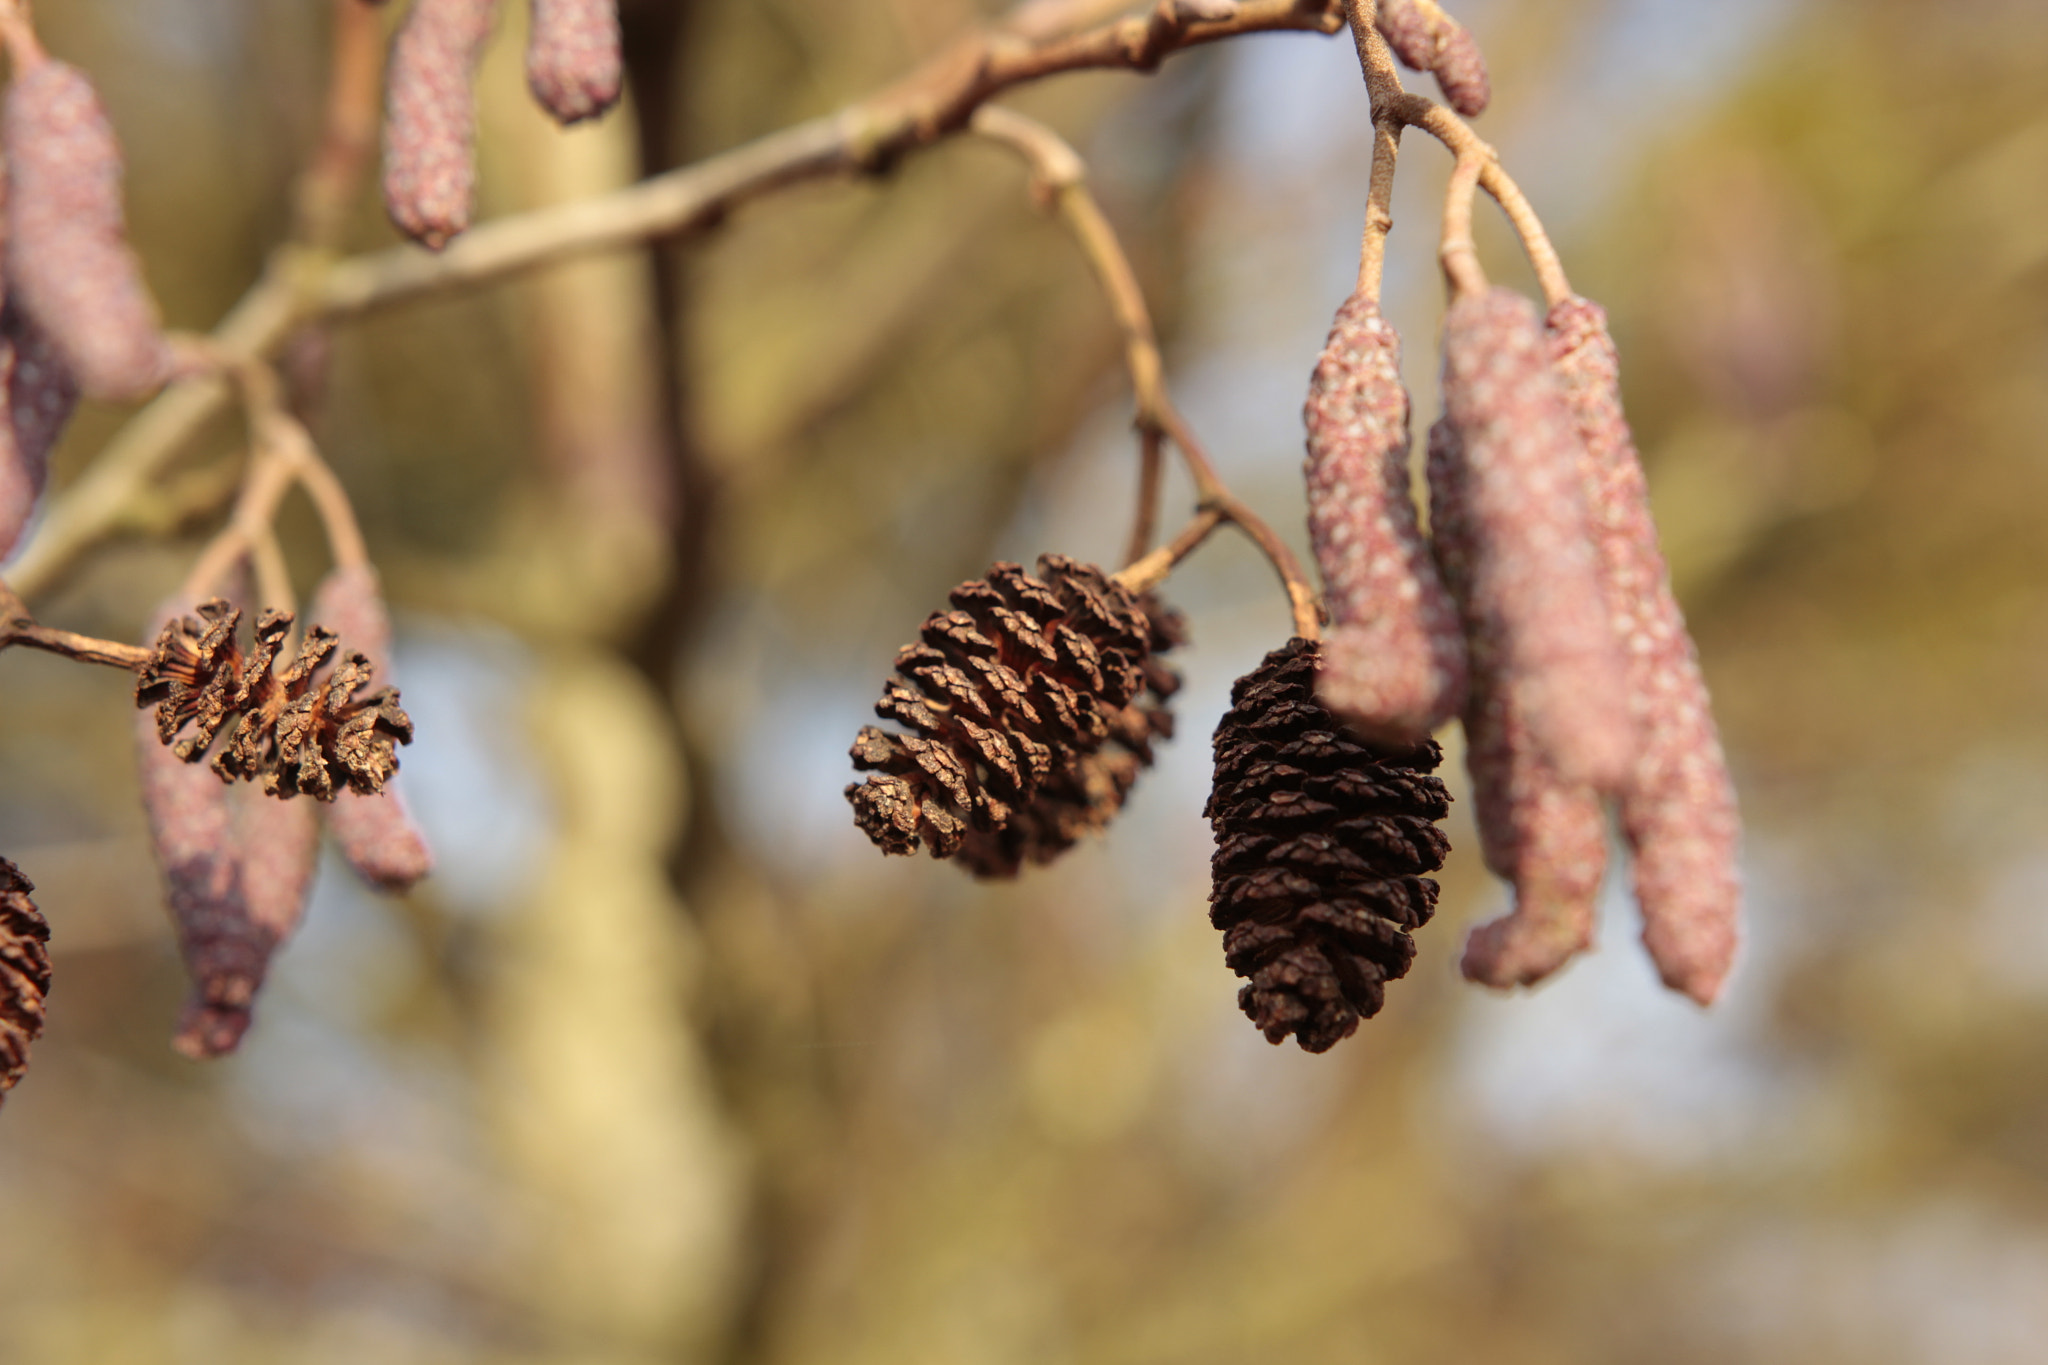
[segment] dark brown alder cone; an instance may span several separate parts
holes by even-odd
[[[1171,734],[1172,717],[1162,704],[1179,682],[1154,656],[1182,639],[1177,616],[1134,595],[1096,568],[1059,555],[1045,555],[1034,578],[1013,563],[996,563],[985,578],[961,584],[950,593],[954,609],[926,619],[919,643],[904,647],[876,713],[910,727],[911,736],[864,726],[851,751],[856,769],[872,775],[845,790],[859,826],[885,853],[911,854],[924,845],[937,858],[957,858],[980,877],[1013,876],[1024,862],[1047,862],[1119,811],[1138,770],[1151,761],[1151,740]]]
[[[75,67],[46,58],[19,69],[0,106],[0,143],[4,143],[8,182],[5,258],[10,294],[46,330],[85,394],[108,401],[132,401],[160,386],[172,366],[156,308],[126,236],[121,193],[122,160],[114,135],[89,78]]]
[[[1644,941],[1666,984],[1706,1005],[1718,995],[1737,951],[1741,895],[1739,864],[1740,823],[1734,793],[1694,647],[1671,587],[1650,512],[1646,481],[1621,404],[1617,355],[1600,306],[1576,296],[1553,306],[1548,319],[1549,352],[1579,423],[1584,448],[1586,489],[1616,634],[1625,643],[1631,703],[1641,737],[1635,769],[1620,793],[1621,824],[1634,852],[1635,891],[1645,920]]]
[[[388,214],[402,232],[437,251],[469,225],[475,180],[474,141],[475,126],[474,73],[493,22],[496,0],[415,0],[392,44],[387,81],[383,182]]]
[[[1413,70],[1433,72],[1447,101],[1460,114],[1470,118],[1483,112],[1490,101],[1490,80],[1482,52],[1469,32],[1432,0],[1380,0],[1375,24],[1397,56]]]
[[[1607,822],[1601,799],[1590,787],[1562,779],[1539,751],[1508,669],[1495,623],[1479,610],[1472,586],[1476,547],[1465,479],[1468,469],[1449,424],[1439,421],[1430,431],[1428,461],[1433,545],[1447,585],[1464,610],[1470,638],[1471,688],[1463,719],[1478,833],[1485,865],[1515,888],[1512,912],[1476,928],[1468,939],[1460,966],[1466,978],[1498,988],[1533,984],[1550,975],[1593,942],[1598,896],[1607,861]]]
[[[1409,931],[1431,918],[1439,888],[1426,874],[1440,867],[1450,847],[1438,825],[1451,800],[1435,770],[1442,753],[1432,740],[1406,746],[1369,743],[1345,731],[1314,694],[1318,645],[1296,637],[1233,686],[1231,708],[1215,731],[1216,781],[1206,811],[1215,833],[1211,921],[1224,932],[1226,962],[1250,983],[1240,990],[1239,1005],[1273,1044],[1292,1034],[1307,1052],[1324,1052],[1381,1008],[1385,982],[1404,976],[1415,952]]]
[[[0,1101],[28,1069],[30,1047],[41,1034],[45,1016],[45,1001],[51,985],[51,970],[46,946],[49,934],[45,920],[30,897],[35,888],[19,867],[0,857]]]
[[[379,792],[398,767],[394,746],[412,741],[412,726],[395,689],[385,688],[357,696],[372,680],[373,669],[361,653],[337,654],[338,637],[316,625],[309,630],[297,658],[281,676],[272,670],[294,620],[293,614],[269,609],[258,620],[252,649],[245,655],[235,636],[242,614],[218,597],[198,606],[198,617],[176,616],[162,627],[149,662],[137,672],[137,707],[155,706],[157,735],[182,760],[195,764],[232,721],[236,724],[211,765],[223,780],[261,778],[265,791],[284,798],[306,793],[326,802],[344,788],[366,793]]]
[[[1370,298],[1355,294],[1340,307],[1313,375],[1303,413],[1308,440],[1305,468],[1311,536],[1334,625],[1323,645],[1319,696],[1353,728],[1367,737],[1398,743],[1420,740],[1461,709],[1466,682],[1465,650],[1458,615],[1443,587],[1420,530],[1410,487],[1409,398],[1400,378],[1398,337]]]
[[[529,87],[538,102],[564,125],[600,116],[617,102],[622,86],[620,31],[616,0],[532,0],[526,70]]]
[[[358,875],[381,890],[403,891],[427,875],[433,867],[432,855],[400,792],[397,775],[376,795],[342,789],[325,811],[327,827],[344,857]],[[366,563],[334,568],[317,587],[311,614],[360,651],[380,676],[389,677],[391,627],[374,568]]]

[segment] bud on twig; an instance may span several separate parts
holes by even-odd
[[[1470,118],[1483,112],[1490,101],[1490,82],[1483,54],[1469,32],[1432,0],[1379,0],[1376,26],[1398,57],[1413,70],[1433,72],[1448,103],[1460,114]]]
[[[389,891],[404,891],[431,871],[433,859],[423,835],[410,816],[395,777],[376,795],[341,790],[325,811],[327,827],[350,866],[370,884]],[[312,617],[358,648],[379,673],[389,678],[391,628],[374,567],[366,563],[336,566],[321,582],[313,599]]]
[[[493,21],[495,0],[416,0],[394,39],[390,57],[384,137],[384,191],[389,215],[402,232],[437,251],[469,225],[475,176],[474,143],[475,121],[474,72]]]
[[[96,399],[120,402],[144,397],[167,378],[171,361],[154,304],[126,235],[121,193],[122,161],[115,137],[88,76],[73,66],[45,58],[20,67],[0,106],[0,137],[7,165],[6,272],[12,295],[48,334],[83,391]]]
[[[873,775],[845,789],[858,825],[884,853],[911,854],[923,843],[937,858],[957,857],[979,877],[1012,877],[1024,862],[1046,863],[1116,815],[1139,771],[1151,762],[1151,740],[1172,735],[1172,717],[1163,704],[1180,683],[1154,656],[1181,639],[1177,617],[1090,566],[1059,555],[1045,555],[1034,578],[1013,563],[996,563],[985,578],[961,584],[950,593],[955,610],[927,618],[920,643],[904,647],[876,712],[916,731],[907,737],[864,726],[850,753],[857,769]]]
[[[1616,635],[1625,642],[1630,697],[1640,736],[1640,754],[1619,801],[1623,830],[1634,851],[1636,892],[1645,921],[1644,940],[1666,984],[1708,1004],[1717,996],[1737,949],[1740,900],[1739,815],[1695,650],[1671,588],[1650,513],[1646,481],[1620,401],[1618,358],[1599,305],[1575,296],[1554,306],[1548,320],[1548,349],[1577,419],[1585,453],[1585,485]]]
[[[1470,582],[1466,613],[1498,647],[1501,676],[1541,755],[1561,779],[1605,791],[1618,789],[1632,771],[1636,747],[1620,647],[1611,626],[1581,485],[1581,442],[1575,420],[1548,359],[1534,306],[1511,290],[1495,289],[1453,301],[1446,320],[1443,390],[1448,428],[1456,438],[1445,452],[1462,463],[1458,476],[1470,517]]]
[[[1499,988],[1535,984],[1591,944],[1606,858],[1606,819],[1599,796],[1589,788],[1562,780],[1539,753],[1502,666],[1502,644],[1489,621],[1472,607],[1473,529],[1464,480],[1469,467],[1455,448],[1456,436],[1441,420],[1430,431],[1428,464],[1433,542],[1446,584],[1465,610],[1470,637],[1471,691],[1464,715],[1467,766],[1472,779],[1478,832],[1486,865],[1515,888],[1513,912],[1473,931],[1460,964],[1466,978]]]
[[[0,1102],[26,1072],[31,1045],[41,1035],[45,1017],[45,1000],[51,985],[50,965],[46,946],[49,934],[45,920],[31,898],[34,886],[19,868],[5,858],[0,858]]]
[[[617,0],[532,0],[530,33],[526,57],[527,81],[536,100],[564,125],[603,115],[618,100],[623,85]]]
[[[1410,933],[1432,916],[1439,887],[1424,874],[1440,868],[1449,846],[1437,823],[1448,811],[1450,797],[1433,773],[1442,755],[1434,742],[1380,746],[1346,733],[1315,697],[1317,644],[1296,637],[1232,686],[1232,707],[1214,732],[1215,781],[1206,810],[1219,845],[1212,861],[1211,922],[1224,932],[1226,963],[1249,983],[1240,990],[1239,1006],[1275,1045],[1292,1033],[1304,1051],[1324,1052],[1381,1009],[1385,982],[1403,977],[1415,954]]]
[[[1311,381],[1305,409],[1309,526],[1335,627],[1322,647],[1318,693],[1322,701],[1362,735],[1390,742],[1416,742],[1459,711],[1463,701],[1466,664],[1460,625],[1423,541],[1409,487],[1409,399],[1399,377],[1399,339],[1372,299],[1353,294],[1340,309]]]

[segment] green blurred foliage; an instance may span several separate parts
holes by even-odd
[[[880,181],[792,190],[692,239],[351,325],[334,333],[317,434],[357,501],[404,626],[398,667],[423,733],[407,769],[444,873],[399,902],[372,899],[331,865],[242,1057],[200,1068],[164,1046],[182,987],[134,797],[122,680],[16,651],[0,660],[0,847],[39,882],[57,959],[50,1029],[0,1122],[0,1362],[1175,1362],[2027,1361],[2048,1339],[2048,708],[2048,569],[2038,550],[2048,459],[2048,18],[2036,3],[1811,0],[1658,120],[1655,76],[1601,118],[1608,176],[1563,243],[1577,283],[1612,309],[1660,517],[1718,703],[1750,823],[1753,945],[1728,1003],[1708,1016],[1655,994],[1623,913],[1600,954],[1532,996],[1493,1001],[1455,980],[1457,939],[1500,895],[1461,846],[1415,973],[1360,1035],[1323,1058],[1267,1049],[1234,1012],[1205,901],[1204,748],[1225,685],[1286,629],[1278,592],[1241,545],[1217,542],[1172,587],[1194,623],[1180,738],[1111,838],[1013,886],[979,887],[928,861],[881,864],[836,808],[842,752],[894,649],[954,583],[1000,555],[1115,553],[1130,481],[1117,341],[1081,262],[1004,152],[962,140],[918,155]],[[1366,141],[1246,142],[1254,93],[1349,62],[1340,45],[1295,36],[1224,51],[1178,58],[1160,75],[1068,77],[1017,99],[1082,145],[1167,330],[1188,406],[1232,436],[1226,470],[1276,522],[1297,525],[1295,389],[1268,403],[1262,374],[1304,375],[1349,267],[1317,254],[1355,231]],[[312,133],[324,40],[315,7],[154,0],[42,7],[49,46],[97,76],[128,149],[135,235],[172,320],[202,328],[255,276]],[[888,81],[980,12],[962,0],[625,6],[660,83],[601,126],[560,134],[524,106],[509,11],[483,85],[485,213],[587,194],[836,106]],[[1498,3],[1475,13],[1503,91],[1487,136],[1573,101],[1580,67],[1652,7]],[[119,543],[38,608],[65,626],[130,637],[211,527],[204,515],[175,535]],[[1428,375],[1427,197],[1396,204],[1410,373]],[[217,507],[241,439],[227,421],[194,446],[181,475]],[[323,566],[315,521],[294,504],[281,527],[304,589]],[[60,483],[90,458],[121,415],[87,411],[59,459]],[[1431,184],[1440,160],[1411,135],[1404,176]],[[367,193],[352,245],[392,240]]]

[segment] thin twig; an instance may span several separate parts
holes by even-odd
[[[333,14],[327,96],[319,141],[294,190],[293,240],[308,246],[330,250],[339,249],[368,165],[378,125],[382,77],[382,18],[376,9],[360,0],[329,0]]]
[[[1454,297],[1478,297],[1488,289],[1488,280],[1478,258],[1472,232],[1472,211],[1474,194],[1484,163],[1477,155],[1465,154],[1458,157],[1447,185],[1439,250],[1440,265]]]
[[[1148,592],[1165,580],[1175,567],[1207,539],[1210,534],[1227,519],[1222,510],[1214,506],[1202,509],[1172,541],[1129,563],[1113,577],[1135,593]]]
[[[134,671],[147,663],[153,652],[149,649],[37,625],[18,596],[6,582],[0,580],[0,652],[12,646],[22,646],[56,654],[70,659]]]

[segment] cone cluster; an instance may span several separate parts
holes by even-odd
[[[1025,862],[1045,863],[1115,816],[1140,771],[1152,761],[1152,741],[1172,735],[1172,715],[1165,705],[1180,681],[1156,656],[1184,639],[1178,614],[1134,594],[1095,567],[1058,555],[1045,555],[1034,578],[1015,563],[996,563],[984,578],[960,584],[950,595],[952,610],[928,617],[917,642],[902,649],[875,713],[911,729],[907,735],[864,726],[850,752],[856,768],[871,776],[845,789],[859,827],[886,853],[909,854],[924,846],[937,858],[956,858],[980,877],[1011,877]]]
[[[398,768],[395,745],[412,741],[412,725],[393,688],[365,692],[375,671],[361,653],[338,651],[338,636],[316,625],[309,630],[296,658],[281,675],[273,669],[295,619],[290,612],[266,610],[256,624],[252,646],[246,653],[236,639],[241,613],[222,598],[200,604],[197,616],[174,616],[160,632],[150,661],[137,673],[137,707],[155,706],[158,738],[186,762],[198,762],[223,732],[229,735],[210,765],[225,780],[261,780],[266,791],[281,798],[307,794],[326,802],[345,789],[365,793],[379,792]]]
[[[1224,931],[1226,962],[1247,983],[1239,994],[1239,1006],[1274,1044],[1293,1034],[1304,1051],[1324,1052],[1382,1007],[1385,982],[1404,976],[1415,952],[1410,932],[1432,917],[1439,887],[1426,874],[1440,867],[1450,847],[1437,823],[1449,810],[1450,796],[1434,772],[1442,753],[1433,741],[1404,745],[1372,743],[1352,735],[1315,696],[1318,645],[1296,637],[1233,686],[1231,707],[1214,733],[1215,782],[1206,812],[1219,844],[1213,858],[1212,924]]]
[[[0,1098],[19,1081],[28,1067],[30,1047],[42,1031],[51,975],[46,945],[49,933],[45,920],[30,897],[35,887],[18,867],[0,857]]]

